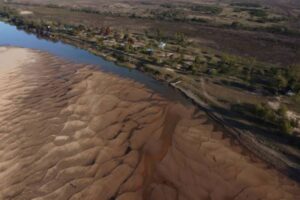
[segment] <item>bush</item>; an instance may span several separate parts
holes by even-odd
[[[268,13],[263,9],[257,8],[241,7],[237,7],[239,8],[234,8],[234,10],[232,11],[237,12],[244,12],[244,11],[249,13],[252,17],[255,17],[264,18],[268,16]]]
[[[239,66],[239,61],[238,57],[229,55],[223,55],[221,58],[221,59],[217,64],[218,69],[217,67],[219,73],[226,74],[230,74],[232,75],[238,73],[240,69],[238,66]]]
[[[231,106],[231,109],[236,112],[240,113],[246,116],[250,116],[256,118],[255,122],[260,123],[267,124],[271,125],[279,131],[280,131],[285,134],[291,134],[293,129],[293,128],[298,124],[288,119],[287,114],[287,109],[284,105],[279,108],[278,110],[274,110],[271,108],[266,104],[260,103],[262,104],[235,104]]]
[[[263,18],[263,17],[267,17],[268,15],[266,12],[266,11],[259,9],[250,9],[252,10],[248,10],[248,11],[251,16]]]
[[[195,17],[194,17],[190,19],[192,22],[203,23],[208,23],[208,20],[203,18]]]
[[[182,45],[185,43],[186,39],[186,37],[184,33],[182,33],[176,32],[174,36],[174,38],[177,44]]]
[[[300,65],[294,65],[290,67],[288,71],[288,75],[287,75],[289,80],[289,84],[292,90],[296,93],[300,93]]]
[[[290,121],[287,119],[285,118],[281,120],[280,123],[280,128],[283,133],[287,134],[291,134],[293,129],[292,125]]]
[[[230,4],[233,6],[244,7],[248,7],[257,8],[261,7],[261,5],[257,3],[254,3],[246,2],[244,3],[234,3]]]
[[[235,21],[231,23],[230,27],[235,29],[239,29],[244,27],[244,25],[242,23]]]
[[[288,85],[288,81],[287,80],[282,74],[278,74],[275,78],[275,82],[274,85],[278,92],[279,91],[284,91]]]
[[[217,76],[218,75],[218,71],[215,69],[210,69],[209,72],[210,75],[213,76]]]
[[[197,72],[197,67],[198,69],[197,64],[196,66],[194,62],[193,64],[188,66],[188,72],[189,70],[192,74],[196,74]]]
[[[216,15],[221,13],[223,9],[221,7],[212,5],[193,5],[191,8],[192,11],[196,11],[201,13],[204,14]]]
[[[128,62],[129,60],[128,56],[121,54],[114,54],[113,56],[120,62]]]

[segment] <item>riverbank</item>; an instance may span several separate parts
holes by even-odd
[[[171,101],[133,81],[100,71],[90,66],[74,64],[61,60],[46,53],[32,50],[8,47],[0,49],[0,57],[7,60],[0,63],[1,77],[0,92],[1,98],[0,111],[0,146],[1,180],[5,180],[0,185],[0,199],[79,199],[83,197],[87,199],[171,199],[179,198],[190,199],[221,199],[232,198],[243,199],[247,196],[264,199],[296,199],[299,195],[299,185],[278,172],[247,152],[233,140],[229,138],[208,120],[206,113],[191,105],[185,106]]]
[[[139,70],[147,73],[155,78],[171,84],[172,85],[176,84],[176,89],[181,90],[186,96],[195,101],[198,105],[202,106],[204,105],[198,102],[206,102],[206,109],[211,117],[229,132],[227,133],[234,137],[247,147],[249,151],[256,153],[261,158],[273,165],[275,167],[291,177],[298,180],[299,164],[298,160],[300,156],[299,148],[299,139],[294,139],[294,137],[287,135],[282,136],[272,132],[266,127],[261,133],[266,134],[261,137],[256,130],[244,130],[243,124],[231,123],[227,123],[233,119],[231,118],[224,120],[224,114],[216,110],[217,109],[212,110],[213,106],[221,104],[214,104],[219,101],[215,98],[207,98],[206,90],[197,80],[195,81],[173,70],[168,70],[168,69],[152,65],[146,65],[148,66],[138,68]],[[111,59],[103,50],[111,51],[107,48],[95,50],[95,43],[81,40],[66,34],[61,34],[60,36],[62,41],[90,51],[91,53]],[[250,94],[242,98],[251,102],[253,98]],[[231,114],[233,111],[225,107],[226,110],[226,114]],[[244,96],[245,92],[243,92],[237,95],[233,94],[239,97]],[[258,124],[251,124],[247,127],[254,127]],[[257,96],[255,96],[254,100],[257,100]],[[224,111],[224,107],[222,107],[221,111]],[[238,120],[243,117],[238,116]],[[139,63],[138,58],[135,62]],[[120,50],[119,54],[123,54]],[[44,37],[49,38],[49,35]],[[221,95],[222,99],[225,96]],[[293,147],[290,147],[292,143]]]

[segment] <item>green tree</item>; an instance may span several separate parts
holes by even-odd
[[[188,70],[191,71],[192,74],[196,74],[197,72],[197,67],[198,69],[197,64],[196,66],[194,62],[192,65],[189,65]]]
[[[282,90],[286,88],[288,84],[288,80],[281,74],[278,74],[275,78],[275,86],[277,90],[278,91]]]

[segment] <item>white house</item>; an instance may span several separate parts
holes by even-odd
[[[160,42],[159,47],[160,49],[164,49],[166,47],[166,43],[162,42]]]

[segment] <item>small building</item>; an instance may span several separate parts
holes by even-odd
[[[159,43],[159,48],[162,49],[164,49],[166,47],[166,43],[162,42]]]
[[[295,96],[296,95],[293,91],[289,90],[290,91],[287,91],[286,95],[289,96]]]

